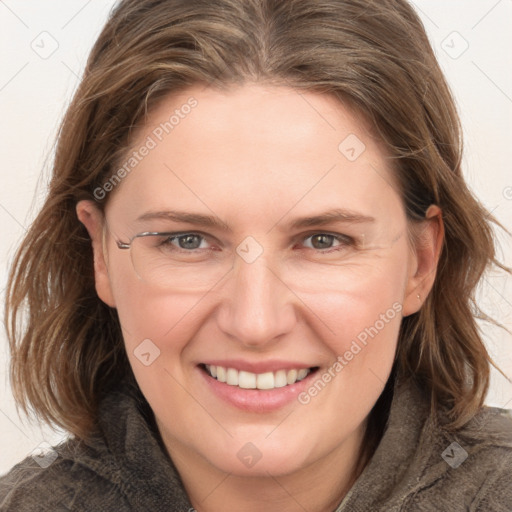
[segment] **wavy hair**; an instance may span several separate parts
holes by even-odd
[[[31,409],[44,421],[61,427],[84,439],[96,429],[98,400],[122,378],[134,378],[126,355],[117,313],[98,298],[95,289],[91,243],[74,210],[79,199],[94,199],[94,191],[105,184],[112,175],[137,125],[143,124],[148,113],[163,97],[198,83],[225,89],[235,84],[262,82],[333,95],[366,119],[390,152],[409,222],[421,222],[429,205],[437,204],[443,212],[445,238],[434,286],[419,312],[402,319],[395,364],[397,377],[413,379],[425,390],[436,418],[442,409],[449,415],[444,427],[455,430],[467,422],[482,405],[488,387],[491,361],[483,342],[476,318],[490,319],[475,305],[475,288],[487,267],[494,264],[508,271],[496,259],[492,223],[497,223],[468,189],[461,171],[462,144],[459,120],[452,96],[416,12],[405,0],[122,0],[113,10],[93,48],[80,83],[66,113],[59,132],[48,196],[15,256],[8,283],[5,314],[11,353],[10,377],[15,398],[25,412]],[[98,201],[100,209],[109,200]]]

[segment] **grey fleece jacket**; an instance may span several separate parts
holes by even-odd
[[[386,429],[373,457],[335,512],[512,512],[512,419],[509,412],[495,408],[485,408],[457,435],[447,436],[435,426],[428,414],[428,407],[419,390],[410,383],[396,386]],[[139,390],[124,389],[110,393],[100,404],[101,434],[88,443],[73,438],[55,447],[54,460],[44,469],[31,457],[26,458],[0,479],[0,512],[66,511],[89,512],[135,511],[162,512],[188,512],[193,510],[176,469],[167,455],[155,426],[152,412]]]

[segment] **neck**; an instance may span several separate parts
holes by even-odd
[[[316,460],[308,466],[297,470],[289,474],[276,476],[269,473],[261,476],[241,476],[219,470],[200,455],[181,444],[175,439],[170,439],[160,427],[164,443],[179,473],[190,500],[197,512],[217,512],[223,510],[242,510],[249,512],[297,511],[312,510],[320,512],[333,512],[357,479],[367,463],[371,454],[363,453],[363,448],[366,423],[335,449]]]

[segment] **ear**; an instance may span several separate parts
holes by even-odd
[[[425,301],[433,286],[437,272],[437,268],[444,240],[444,224],[442,218],[442,213],[439,207],[435,205],[431,205],[426,212],[425,219],[420,226],[414,226],[414,239],[411,250],[411,258],[409,266],[409,274],[406,286],[403,304],[403,317],[418,312]]]
[[[77,203],[76,210],[78,218],[82,224],[86,227],[92,242],[94,262],[95,285],[98,296],[104,302],[111,307],[115,307],[115,301],[112,292],[110,278],[108,273],[107,258],[104,235],[104,216],[100,209],[96,206],[92,200],[82,200]]]

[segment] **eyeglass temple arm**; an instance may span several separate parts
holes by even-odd
[[[144,233],[140,233],[133,238],[139,237],[143,237],[161,235],[167,235],[167,233],[155,232],[142,232]],[[117,245],[119,249],[129,249],[131,245],[132,241],[131,240],[128,244],[120,241],[116,241]]]

